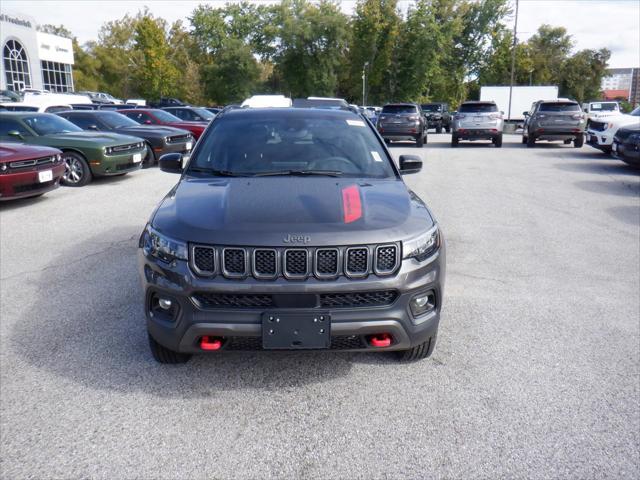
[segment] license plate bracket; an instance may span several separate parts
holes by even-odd
[[[289,350],[306,349],[326,349],[330,347],[331,339],[331,315],[327,312],[313,311],[315,312],[281,313],[263,313],[262,318],[262,341],[264,349],[285,349]]]

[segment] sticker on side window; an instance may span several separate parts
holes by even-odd
[[[348,125],[353,126],[365,127],[365,123],[363,121],[357,120],[348,120],[350,119],[346,120],[346,121]]]
[[[382,162],[383,161],[381,157],[378,152],[374,151],[372,151],[370,152],[374,160],[374,161],[378,162]]]

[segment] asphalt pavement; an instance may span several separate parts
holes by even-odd
[[[428,145],[419,150],[409,144],[392,146],[393,155],[418,154],[425,160],[422,173],[405,177],[408,184],[430,205],[446,234],[448,271],[443,314],[435,354],[428,360],[403,365],[385,354],[240,352],[214,356],[197,356],[184,366],[156,365],[148,350],[136,262],[137,238],[156,204],[178,178],[152,168],[117,178],[101,179],[81,189],[61,188],[43,197],[0,205],[0,476],[7,479],[86,478],[122,479],[277,478],[367,479],[426,478],[639,478],[640,466],[640,172],[593,149],[548,143],[529,150],[513,135],[500,150],[479,142],[450,149],[448,135],[430,135]]]

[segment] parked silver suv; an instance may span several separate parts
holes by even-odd
[[[574,147],[581,148],[584,142],[584,133],[587,120],[579,104],[575,101],[564,99],[534,102],[530,112],[524,112],[525,118],[522,141],[528,147],[534,147],[536,140],[558,141],[560,140],[569,145],[573,140]]]
[[[451,147],[457,147],[460,140],[491,140],[495,147],[500,148],[502,145],[503,125],[504,127],[503,114],[499,111],[495,102],[489,101],[467,101],[462,104],[457,113],[453,116]]]

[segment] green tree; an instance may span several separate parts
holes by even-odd
[[[347,79],[350,88],[342,88],[343,94],[356,101],[362,101],[361,76],[364,65],[368,62],[366,70],[367,80],[367,103],[372,104],[379,104],[391,98],[391,79],[395,71],[394,54],[402,21],[397,11],[397,0],[360,0],[355,7],[355,12],[351,25],[353,36],[350,46],[348,59],[350,68]]]
[[[490,47],[486,57],[479,70],[478,81],[479,85],[509,85],[511,76],[511,56],[513,45],[513,36],[511,31],[505,28],[501,28],[492,33],[491,47]],[[526,43],[518,43],[516,46],[516,53],[514,73],[514,83],[517,85],[528,85],[532,80],[531,74],[533,70],[533,63],[531,58],[529,45]]]
[[[564,64],[573,47],[573,42],[570,36],[564,27],[554,27],[546,24],[539,27],[537,33],[529,39],[528,44],[530,50],[533,72],[533,80],[535,84],[542,85],[559,85],[562,80],[562,73]]]
[[[610,52],[608,49],[604,48],[599,50],[582,50],[571,56],[564,62],[562,72],[562,80],[560,86],[560,91],[563,96],[567,96],[573,98],[581,103],[590,100],[600,98],[600,88],[602,78],[606,73]]]

